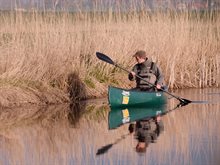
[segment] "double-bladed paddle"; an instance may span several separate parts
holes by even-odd
[[[104,54],[99,52],[96,52],[96,54],[97,58],[103,61],[113,65],[116,67],[117,67],[129,73],[130,73],[132,72],[122,67],[113,61],[111,58]],[[180,101],[182,106],[184,106],[192,102],[193,101],[191,101],[187,99],[181,98],[167,91],[162,88],[160,90],[166,93],[179,100]],[[151,83],[147,81],[141,77],[137,75],[134,75],[138,78],[146,82],[156,88],[156,85]]]

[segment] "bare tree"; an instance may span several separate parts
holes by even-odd
[[[212,4],[211,0],[207,0],[208,8],[209,11],[211,8],[211,2]]]
[[[59,0],[53,0],[53,6],[54,12],[56,10],[58,3],[59,5]]]

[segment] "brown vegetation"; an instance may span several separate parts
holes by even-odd
[[[132,58],[132,54],[137,50],[141,49],[146,50],[149,54],[161,67],[164,73],[166,82],[170,88],[196,87],[197,88],[214,86],[218,87],[220,83],[220,56],[219,52],[220,24],[220,18],[218,13],[208,13],[201,15],[201,13],[156,13],[152,14],[145,12],[119,13],[110,11],[106,13],[97,12],[83,13],[42,13],[33,11],[29,13],[21,12],[17,12],[1,13],[0,18],[0,89],[4,88],[8,86],[15,88],[27,87],[41,92],[48,91],[61,91],[66,99],[69,87],[75,83],[68,83],[69,75],[76,74],[78,78],[77,82],[82,84],[77,87],[84,88],[76,91],[83,91],[84,95],[80,94],[80,98],[99,97],[106,93],[108,83],[123,87],[131,87],[125,74],[109,65],[97,60],[95,53],[97,51],[103,52],[128,69],[136,62]]]

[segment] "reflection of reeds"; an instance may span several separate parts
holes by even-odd
[[[101,105],[97,103],[89,106],[85,106],[85,102],[77,106],[64,105],[47,107],[39,107],[10,109],[6,109],[1,112],[1,117],[0,121],[1,125],[0,132],[0,145],[2,150],[1,153],[12,165],[20,162],[20,164],[31,162],[47,164],[68,164],[69,160],[73,159],[78,162],[85,162],[86,160],[82,155],[84,145],[86,145],[86,151],[89,147],[87,142],[97,140],[87,136],[87,132],[90,135],[95,132],[96,128],[99,128],[99,125],[107,127],[107,122],[102,119],[107,119],[107,107],[102,103]],[[74,128],[70,125],[74,124],[68,118],[68,114],[74,112],[76,118],[77,117],[74,127],[77,121],[78,126]],[[5,164],[4,158],[0,157],[1,164]],[[82,115],[76,115],[77,112]],[[27,153],[29,156],[25,157]]]
[[[63,104],[47,106],[40,106],[9,108],[7,108],[1,109],[0,114],[0,130],[10,129],[14,127],[18,127],[27,125],[31,125],[35,123],[39,123],[38,124],[43,126],[44,127],[52,127],[53,124],[56,123],[64,121],[68,121],[70,125],[74,126],[78,124],[82,117],[88,120],[93,120],[97,121],[102,120],[107,116],[109,108],[105,99],[100,102],[97,101],[93,103],[91,101],[88,106],[86,102],[78,102],[70,104]]]
[[[191,87],[218,86],[220,81],[219,64],[219,50],[220,24],[218,13],[213,14],[200,17],[200,13],[194,13],[194,15],[189,13],[159,13],[151,14],[143,12],[139,13],[135,12],[125,13],[127,14],[110,12],[106,13],[101,13],[97,12],[72,14],[73,13],[41,13],[33,11],[29,13],[15,12],[1,13],[0,20],[1,25],[0,30],[0,71],[1,83],[10,83],[16,85],[23,83],[37,87],[39,82],[43,82],[48,85],[62,89],[66,89],[67,83],[67,76],[74,71],[80,72],[80,77],[90,89],[96,88],[103,89],[103,83],[113,82],[116,83],[123,82],[128,77],[120,78],[117,74],[118,71],[111,66],[99,63],[95,56],[96,51],[104,52],[118,62],[129,68],[133,65],[131,56],[137,49],[145,49],[161,67],[166,77],[166,81],[170,87]],[[93,89],[90,94],[94,93]],[[124,82],[122,86],[126,86]]]
[[[47,126],[50,127],[50,124],[54,122],[54,123],[64,119],[66,118],[66,115],[64,114],[67,114],[68,104],[64,104],[62,105],[51,106],[47,107],[48,106],[42,107],[33,106],[31,107],[20,107],[11,109],[9,108],[5,108],[1,110],[0,115],[0,123],[1,127],[0,128],[1,130],[10,129],[14,127],[18,127],[26,125],[31,125],[34,123],[39,122],[40,125],[47,127]]]

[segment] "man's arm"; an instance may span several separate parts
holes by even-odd
[[[132,70],[128,75],[128,79],[131,81],[134,81],[136,77],[135,76],[137,72],[136,66],[134,66]]]

